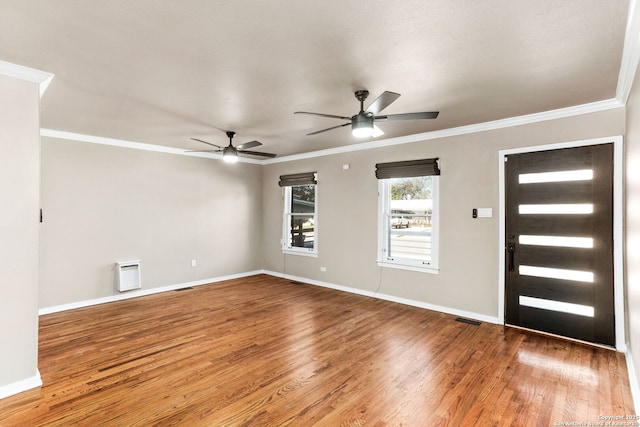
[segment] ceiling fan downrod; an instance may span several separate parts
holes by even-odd
[[[364,113],[364,102],[367,98],[369,94],[369,90],[358,90],[354,93],[356,98],[360,103],[360,113]]]

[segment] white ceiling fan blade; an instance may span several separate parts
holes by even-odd
[[[373,130],[372,137],[376,137],[384,135],[384,133],[378,126],[374,124],[373,126]]]

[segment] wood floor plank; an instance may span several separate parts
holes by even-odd
[[[567,421],[596,422],[599,415],[632,415],[633,410],[624,357],[616,352],[491,324],[472,325],[455,321],[454,316],[262,275],[234,280],[42,316],[40,320],[40,345],[39,366],[44,386],[0,400],[0,426],[174,426],[426,426],[545,426]]]

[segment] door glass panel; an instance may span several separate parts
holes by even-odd
[[[593,214],[593,204],[521,204],[519,207],[519,213],[522,214]]]
[[[593,180],[593,169],[584,169],[582,170],[564,171],[535,173],[519,174],[519,184],[537,183],[560,182]]]
[[[549,246],[558,247],[587,248],[593,248],[593,238],[587,237],[578,237],[556,236],[526,235],[519,235],[519,243],[525,245]]]
[[[556,279],[584,282],[594,282],[594,276],[593,272],[564,269],[519,265],[519,271],[520,275]]]
[[[556,311],[590,317],[594,317],[594,308],[590,306],[556,301],[546,299],[536,298],[525,296],[520,296],[519,299],[521,305],[530,307]]]

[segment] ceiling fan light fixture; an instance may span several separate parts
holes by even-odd
[[[238,160],[238,153],[233,147],[229,146],[224,148],[223,153],[223,161],[227,162],[228,163],[236,163]]]
[[[364,138],[372,136],[374,132],[374,122],[373,117],[369,117],[362,115],[358,115],[352,118],[352,135],[357,138]]]

